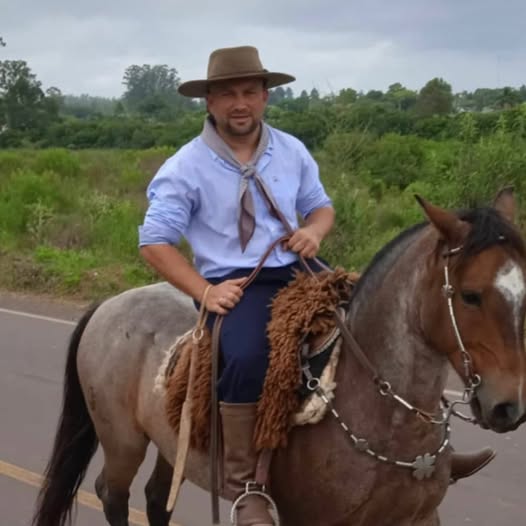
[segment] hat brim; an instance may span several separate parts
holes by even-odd
[[[264,72],[260,73],[251,73],[231,75],[220,77],[216,77],[212,79],[187,81],[181,84],[178,88],[179,93],[187,97],[198,98],[202,98],[207,96],[209,86],[214,83],[219,81],[243,79],[254,78],[260,78],[266,80],[266,87],[270,89],[281,85],[295,81],[295,77],[284,73],[272,72]]]

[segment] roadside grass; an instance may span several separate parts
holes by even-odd
[[[65,149],[0,151],[0,288],[38,292],[89,300],[103,298],[127,289],[160,280],[140,258],[137,247],[137,230],[147,206],[145,192],[148,183],[158,168],[174,152],[167,147],[148,150],[93,150],[71,151]],[[526,193],[526,151],[524,141],[502,134],[484,138],[477,142],[437,141],[389,134],[379,139],[365,134],[335,134],[314,154],[320,166],[321,177],[336,209],[337,225],[324,243],[321,255],[333,264],[354,270],[362,270],[382,246],[408,226],[425,219],[414,197],[416,193],[441,206],[452,208],[489,203],[497,189],[512,183],[520,197]],[[521,225],[526,217],[521,211]],[[190,257],[189,248],[182,249]]]

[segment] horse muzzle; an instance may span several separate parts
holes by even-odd
[[[517,400],[512,400],[496,401],[486,396],[482,389],[477,395],[473,397],[471,404],[472,411],[478,423],[482,428],[491,430],[498,433],[504,433],[516,430],[520,425],[526,421],[526,413],[524,409],[524,404]]]

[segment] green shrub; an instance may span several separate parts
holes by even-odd
[[[394,186],[402,189],[411,183],[415,181],[426,177],[425,171],[426,167],[425,142],[415,137],[410,136],[406,137],[395,134],[387,134],[376,142],[364,162],[373,179],[381,179],[388,186]]]
[[[26,164],[26,160],[20,151],[0,151],[0,185],[1,181],[13,172],[21,170]]]
[[[0,152],[0,286],[78,295],[88,298],[100,297],[160,279],[141,259],[137,247],[137,226],[142,223],[146,204],[144,189],[161,164],[174,153],[174,146],[143,150],[25,150]],[[287,109],[275,107],[271,118],[291,124],[291,132],[305,125],[304,131],[318,147],[314,153],[320,167],[321,178],[333,201],[336,212],[336,227],[323,244],[321,254],[333,264],[361,271],[381,247],[405,228],[426,219],[414,196],[419,195],[439,206],[453,208],[489,203],[502,186],[513,183],[520,198],[526,195],[526,141],[522,134],[522,109],[499,119],[465,115],[434,122],[452,130],[452,121],[462,132],[458,139],[436,140],[398,134],[374,134],[359,127],[345,128],[352,104],[342,110],[343,115],[332,122],[330,112],[321,108],[321,122],[305,122],[305,116],[291,119]],[[94,120],[90,127],[79,127],[74,123],[63,123],[76,133],[89,129],[97,132],[91,140],[100,140],[98,132],[106,126],[104,140],[123,143],[137,129],[137,122],[111,125]],[[178,140],[185,134],[203,123],[193,116],[185,129],[177,130]],[[190,248],[184,243],[180,250],[191,258]],[[488,122],[493,122],[497,129],[487,133]],[[309,117],[317,116],[316,110],[309,108]],[[386,111],[381,114],[386,118],[393,113]]]
[[[38,215],[42,216],[42,211],[46,210],[44,214],[48,218],[53,216],[55,210],[65,210],[69,208],[70,203],[61,186],[59,177],[55,173],[47,172],[39,174],[29,171],[16,171],[0,183],[0,230],[4,230],[14,236],[28,233],[34,235],[35,221],[39,222]],[[34,227],[32,233],[27,229],[30,221]]]
[[[84,251],[62,250],[51,247],[41,246],[36,249],[34,255],[35,261],[42,265],[45,274],[58,280],[59,286],[63,291],[72,292],[78,288],[84,275],[87,271],[96,267],[98,263],[97,258],[89,252]]]
[[[80,172],[80,165],[77,155],[64,149],[50,149],[39,152],[36,157],[33,168],[36,172],[43,172],[50,171],[65,177],[76,177]]]

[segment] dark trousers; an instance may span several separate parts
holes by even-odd
[[[299,264],[295,263],[284,267],[262,269],[254,282],[246,289],[240,301],[224,318],[220,337],[220,373],[218,385],[219,400],[229,403],[256,403],[261,395],[269,360],[270,348],[266,332],[267,325],[270,320],[270,304],[272,299],[280,289],[287,285],[294,277],[294,270],[299,269]],[[252,269],[240,269],[220,278],[209,278],[208,281],[214,284],[230,279],[248,276]],[[207,325],[211,331],[216,315],[212,313],[208,316]],[[312,268],[318,271],[319,267],[310,262]]]

